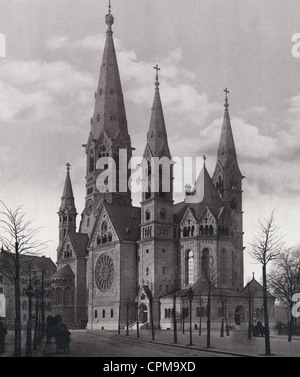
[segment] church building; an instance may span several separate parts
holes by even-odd
[[[262,286],[254,279],[244,287],[242,184],[243,176],[239,167],[229,113],[228,92],[225,88],[224,118],[216,151],[217,158],[214,172],[211,178],[206,168],[204,155],[202,170],[193,187],[186,190],[185,199],[177,204],[173,199],[173,167],[171,163],[166,171],[160,165],[156,174],[152,174],[154,158],[172,160],[160,94],[159,67],[155,67],[156,71],[153,102],[149,116],[149,129],[145,131],[145,145],[143,158],[146,163],[146,188],[141,195],[141,207],[133,206],[130,188],[122,175],[125,169],[130,177],[129,163],[133,152],[126,113],[112,30],[114,19],[110,8],[105,20],[107,26],[106,37],[90,131],[84,148],[86,153],[85,206],[79,222],[72,188],[69,163],[59,210],[59,244],[57,250],[57,269],[51,280],[54,314],[60,313],[69,327],[86,327],[90,329],[121,329],[138,326],[172,329],[175,315],[179,329],[191,315],[193,327],[205,326],[209,298],[212,324],[219,325],[222,319],[232,327],[247,325],[250,316],[252,321],[263,320]],[[165,174],[169,175],[170,181],[169,189],[164,191],[162,181]],[[115,178],[109,175],[111,158],[115,163]],[[272,322],[272,306],[275,300],[270,296],[270,322]]]

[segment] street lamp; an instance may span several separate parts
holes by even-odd
[[[26,357],[31,357],[31,340],[32,340],[31,336],[32,328],[31,330],[32,314],[32,304],[33,288],[30,280],[28,288],[26,290],[26,295],[29,299],[28,312],[27,331],[26,346]]]
[[[35,290],[35,300],[36,298],[35,305],[35,327],[34,334],[33,349],[35,350],[37,349],[38,339],[38,333],[39,315],[39,298],[40,292],[37,287]]]
[[[191,347],[192,343],[192,303],[194,294],[192,288],[190,287],[187,294],[188,299],[190,303],[190,344],[189,344]]]

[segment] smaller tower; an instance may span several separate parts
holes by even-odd
[[[172,161],[169,149],[166,129],[159,89],[158,73],[159,69],[156,64],[155,89],[154,98],[151,113],[149,129],[147,136],[147,141],[144,154],[144,158],[148,167],[146,177],[145,191],[142,195],[141,210],[141,237],[138,256],[139,286],[148,287],[145,292],[151,291],[154,299],[153,314],[155,323],[159,318],[159,309],[158,298],[170,292],[172,288],[174,281],[177,277],[175,273],[174,233],[173,212]]]
[[[233,247],[233,259],[234,264],[233,269],[233,284],[236,289],[242,289],[243,283],[243,222],[242,199],[242,183],[243,177],[240,171],[237,157],[233,135],[229,113],[228,95],[229,91],[226,87],[224,90],[225,94],[224,116],[223,120],[218,152],[217,161],[213,177],[214,184],[222,200],[229,215],[231,223],[229,234]],[[222,228],[224,224],[218,224]],[[219,237],[225,236],[219,233]]]
[[[70,163],[66,163],[67,170],[65,182],[64,187],[63,194],[61,198],[61,205],[58,212],[59,220],[59,247],[62,243],[65,235],[67,231],[72,232],[76,232],[76,220],[77,212],[76,210],[71,181],[70,176]]]

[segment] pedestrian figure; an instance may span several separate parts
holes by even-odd
[[[62,324],[57,331],[56,338],[56,343],[57,353],[59,349],[61,349],[65,352],[63,353],[69,353],[69,344],[71,340],[70,338],[71,334],[68,328],[65,324]]]

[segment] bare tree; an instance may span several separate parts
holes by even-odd
[[[251,246],[250,254],[252,257],[254,259],[262,265],[263,289],[263,302],[264,310],[265,332],[265,354],[270,356],[271,352],[270,342],[269,325],[268,311],[267,300],[267,266],[271,261],[275,261],[279,258],[283,247],[282,236],[279,235],[279,229],[275,223],[274,216],[274,212],[273,210],[269,218],[263,222],[259,220],[259,227],[257,233],[253,236],[253,240]]]
[[[22,211],[22,207],[19,207],[15,210],[11,210],[2,202],[0,202],[3,206],[4,210],[0,212],[1,217],[0,221],[1,229],[0,241],[2,245],[1,262],[1,270],[4,276],[14,285],[15,295],[15,333],[14,356],[19,358],[21,355],[21,323],[20,300],[20,275],[28,273],[28,259],[21,257],[24,255],[35,255],[45,248],[46,244],[37,240],[36,237],[41,228],[36,229],[32,227],[32,222],[25,219],[25,215]]]
[[[293,295],[300,292],[300,248],[293,247],[295,248],[290,248],[281,252],[274,266],[269,275],[269,286],[271,291],[274,295],[280,302],[284,303],[288,310],[290,315],[288,326],[288,341],[291,341],[294,328],[294,318],[292,315],[292,308],[294,304]]]
[[[211,337],[211,301],[212,291],[215,286],[216,286],[217,280],[217,271],[214,257],[210,254],[207,258],[206,263],[203,269],[203,272],[201,280],[201,285],[206,292],[207,294],[207,347],[208,349],[211,345],[210,341]]]

